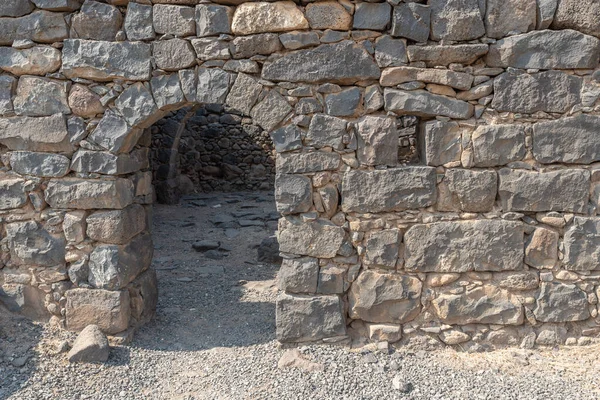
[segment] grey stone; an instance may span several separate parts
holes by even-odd
[[[535,74],[522,74],[504,73],[494,79],[494,96],[491,107],[500,112],[506,111],[524,113],[534,113],[538,111],[563,113],[580,102],[580,95],[582,84],[581,78],[558,71],[548,71]]]
[[[473,105],[463,101],[450,98],[445,96],[433,94],[423,90],[407,91],[397,90],[386,88],[384,92],[385,109],[396,113],[400,115],[413,115],[425,117],[429,117],[444,116],[459,119],[468,119],[473,115],[474,109]]]
[[[225,102],[230,88],[230,74],[220,69],[216,69],[198,68],[197,74],[198,78],[197,93],[197,102],[201,103],[212,104],[217,103],[221,104]]]
[[[535,268],[542,269],[552,269],[555,265],[557,261],[559,236],[558,232],[546,228],[540,227],[534,230],[526,244],[525,251],[525,263]],[[585,248],[593,237],[587,237],[583,238],[581,235],[585,229],[585,223],[580,225],[581,230],[576,228],[565,233],[565,249],[567,252],[566,259],[569,259],[569,246],[568,241],[576,247],[580,245]],[[566,239],[570,231],[573,237],[578,236],[580,240],[583,239],[580,244],[576,244],[570,239]],[[579,222],[585,222],[576,217],[575,226]],[[566,260],[565,264],[569,263]]]
[[[62,63],[62,72],[68,78],[83,78],[101,81],[109,81],[115,79],[138,80],[149,80],[151,69],[151,45],[139,42],[109,42],[75,39],[68,39],[63,42]]]
[[[256,79],[249,75],[243,73],[239,73],[225,102],[234,109],[240,111],[246,115],[250,115],[252,109],[256,103],[262,91],[262,86]]]
[[[78,116],[90,118],[103,113],[105,108],[102,104],[101,97],[84,85],[76,84],[71,87],[68,98],[69,106],[72,112]]]
[[[260,72],[260,68],[257,62],[252,60],[228,60],[223,67],[224,70],[229,71],[245,73],[252,74],[256,74]]]
[[[543,30],[509,37],[501,40],[491,45],[486,60],[487,65],[493,67],[510,67],[526,69],[572,69],[595,68],[598,64],[600,56],[600,40],[573,30],[563,30],[559,31]]]
[[[341,267],[331,265],[322,267],[319,272],[319,278],[318,282],[317,293],[322,294],[344,294],[345,279],[346,269]]]
[[[390,36],[386,35],[378,38],[375,42],[375,58],[379,67],[399,66],[406,64],[408,60],[406,52],[406,41],[402,39],[394,39]]]
[[[45,293],[36,287],[28,284],[12,283],[5,283],[0,286],[0,300],[5,308],[12,312],[21,314],[31,319],[41,321],[48,321],[50,316],[45,304]],[[22,356],[25,358],[20,361],[23,366],[26,363],[28,356]],[[13,366],[16,364],[13,360]]]
[[[339,202],[339,195],[336,185],[329,184],[319,189],[318,192],[323,208],[324,213],[330,218],[336,214]]]
[[[565,255],[563,265],[565,269],[575,271],[588,271],[597,269],[600,264],[600,219],[592,218],[575,217],[572,224],[566,231],[564,235],[564,241]]]
[[[48,153],[19,151],[11,153],[10,161],[13,171],[23,175],[30,175],[42,177],[61,177],[66,175],[69,171],[70,161],[66,156],[58,154]]]
[[[67,153],[72,152],[73,148],[69,140],[69,136],[64,116],[60,114],[56,114],[48,117],[16,117],[0,119],[0,143],[12,150],[18,150],[56,152],[63,152]]]
[[[327,114],[335,116],[351,116],[355,114],[359,108],[361,101],[361,90],[357,87],[353,87],[340,92],[326,95],[325,100],[325,106]]]
[[[300,342],[313,341],[324,338],[346,335],[346,326],[343,309],[343,304],[338,295],[307,296],[294,296],[282,293],[277,299],[276,310],[277,339],[281,342]]]
[[[132,282],[128,286],[128,290],[130,294],[131,312],[132,325],[137,327],[143,324],[150,322],[156,313],[156,308],[158,300],[158,293],[156,272],[152,269],[148,269],[142,273]]]
[[[499,187],[499,194],[504,211],[533,211],[537,212],[548,211],[556,211],[582,213],[586,211],[589,197],[590,171],[576,169],[555,171],[542,173],[504,168],[499,171],[500,182]]]
[[[20,178],[0,175],[0,210],[6,210],[19,208],[27,203],[28,196],[25,190],[25,181]]]
[[[300,175],[278,174],[275,180],[275,198],[277,211],[283,214],[290,214],[306,212],[310,210],[313,204],[312,197],[312,187],[310,178]]]
[[[445,175],[444,180],[438,187],[439,191],[438,210],[443,211],[482,212],[487,212],[491,211],[494,205],[496,196],[498,179],[495,171],[479,171],[463,169],[447,169]]]
[[[498,39],[506,36],[510,33],[524,33],[536,28],[536,0],[487,0],[487,4],[485,16],[485,25],[488,38],[489,37]]]
[[[353,18],[343,5],[335,1],[325,1],[323,2],[309,3],[306,7],[305,13],[311,29],[324,29],[333,30],[346,31],[351,30]]]
[[[600,160],[600,138],[597,133],[597,128],[600,123],[600,116],[582,114],[574,117],[569,117],[552,121],[536,123],[533,127],[533,142],[532,151],[535,159],[539,162],[546,164],[556,163],[583,164],[589,164]]]
[[[463,90],[467,90],[471,88],[473,82],[473,78],[470,74],[441,69],[430,69],[410,67],[400,66],[402,67],[394,67],[383,70],[380,82],[381,86],[395,86],[399,84],[408,82],[419,81],[449,86],[456,89]]]
[[[536,305],[533,311],[536,320],[543,322],[566,322],[587,320],[590,316],[586,293],[573,284],[566,284],[555,282],[543,282],[537,295],[536,301]]]
[[[97,325],[89,325],[78,335],[71,349],[67,355],[69,362],[101,363],[108,360],[110,349],[108,340]]]
[[[352,84],[358,81],[372,79],[379,79],[380,71],[375,62],[363,47],[351,41],[343,41],[339,43],[322,45],[314,49],[302,50],[288,54],[272,62],[265,64],[262,73],[264,79],[276,81],[305,82],[317,83],[322,82],[345,84]]]
[[[133,127],[138,126],[146,125],[151,118],[158,110],[151,93],[143,83],[136,83],[125,89],[115,101],[115,107],[124,118],[128,125]]]
[[[169,34],[180,37],[195,35],[196,31],[195,13],[194,8],[185,6],[166,4],[158,4],[153,6],[153,22],[154,30],[159,34]]]
[[[357,122],[356,127],[358,147],[357,152],[357,158],[362,165],[368,165],[373,166],[382,165],[395,166],[398,162],[398,133],[396,127],[396,120],[393,118],[377,116],[364,116]]]
[[[275,236],[271,236],[262,240],[257,249],[257,261],[260,263],[265,263],[270,264],[281,265],[283,260],[279,254],[279,244]],[[241,220],[240,221],[240,226],[244,226]],[[255,221],[249,221],[252,222],[257,222]]]
[[[67,83],[40,77],[24,76],[19,79],[16,95],[13,101],[14,110],[17,115],[36,116],[48,116],[61,113],[69,115],[71,111],[68,105],[67,98]]]
[[[71,37],[83,39],[90,39],[106,41],[114,41],[117,33],[121,28],[123,22],[123,18],[118,8],[109,4],[102,3],[91,0],[85,0],[79,13],[75,14],[71,20],[71,28],[74,33]]]
[[[441,66],[446,66],[452,63],[471,64],[488,52],[488,44],[459,44],[455,45],[440,45],[418,46],[407,46],[408,59],[412,62],[417,62],[422,61],[426,63],[428,67]]]
[[[365,88],[364,101],[364,107],[366,113],[371,113],[380,110],[384,105],[384,101],[382,92],[378,85],[372,85]]]
[[[8,0],[0,4],[0,17],[20,17],[30,13],[35,8],[33,4],[28,0]]]
[[[295,125],[290,124],[271,132],[270,135],[274,146],[277,153],[280,153],[300,149],[302,148],[301,130]]]
[[[395,269],[398,260],[399,252],[400,233],[398,229],[390,229],[386,230],[373,232],[368,235],[365,241],[365,255],[364,260],[365,264],[371,267],[379,267],[389,269]]]
[[[274,3],[266,2],[253,2],[240,4],[236,9],[231,25],[232,33],[239,35],[244,35],[267,32],[282,32],[307,29],[309,27],[308,22],[305,18],[303,12],[291,1],[279,1]]]
[[[537,20],[536,29],[540,30],[549,28],[554,18],[558,3],[558,0],[537,0]]]
[[[196,70],[190,69],[188,70],[182,70],[178,71],[180,81],[182,90],[188,102],[197,102],[197,75]]]
[[[157,108],[162,111],[176,110],[182,107],[186,103],[186,99],[180,84],[179,75],[175,73],[168,75],[161,75],[152,78],[151,83],[152,95]]]
[[[419,42],[425,42],[429,39],[431,17],[430,19],[431,10],[428,6],[412,2],[398,4],[394,9],[392,20],[392,28],[391,32],[392,36],[403,37]]]
[[[339,167],[341,162],[341,158],[339,154],[331,152],[319,151],[303,153],[287,153],[277,154],[276,159],[276,168],[278,172],[283,174],[306,173],[317,172],[331,170],[337,170]]]
[[[129,41],[149,40],[155,38],[155,33],[153,27],[153,18],[152,14],[153,6],[134,2],[128,2],[127,11],[124,26],[125,32]]]
[[[282,34],[278,37],[285,48],[291,50],[295,50],[303,48],[315,46],[320,44],[319,35],[315,32],[293,32],[289,33]]]
[[[277,34],[269,33],[261,34],[237,37],[231,42],[231,52],[233,57],[237,59],[244,58],[249,58],[258,55],[269,55],[279,51],[282,49],[282,45]]]
[[[16,84],[17,80],[13,77],[8,75],[0,76],[0,116],[9,115],[14,115],[13,98],[15,92]]]
[[[472,135],[472,139],[474,156],[474,165],[478,167],[489,167],[505,165],[511,162],[522,160],[526,153],[525,144],[525,125],[483,125],[478,127]]]
[[[509,289],[510,290],[533,290],[538,288],[539,284],[539,278],[537,273],[533,271],[525,271],[521,272],[502,272],[494,274],[494,278],[497,282],[500,287]]]
[[[130,310],[130,297],[127,290],[119,291],[98,290],[77,288],[66,291],[65,296],[67,300],[65,305],[66,315],[66,326],[68,330],[75,331],[83,330],[86,326],[94,324],[98,326],[103,333],[110,334],[118,333],[127,329],[129,324]]]
[[[600,21],[597,17],[600,13],[600,3],[594,0],[560,0],[557,7],[551,27],[553,29],[573,29],[593,36],[600,37]]]
[[[61,65],[61,54],[59,50],[49,46],[37,46],[30,48],[21,50],[10,47],[0,47],[0,69],[15,75],[43,75],[57,71]]]
[[[160,41],[156,41],[152,43],[152,51],[154,59],[158,68],[168,71],[176,71],[190,67],[196,64],[196,53],[189,41],[178,38]]]
[[[195,14],[197,31],[197,36],[201,37],[222,34],[227,34],[231,33],[230,27],[233,16],[233,8],[219,5],[201,4],[196,6]]]
[[[48,10],[53,11],[75,11],[81,8],[81,0],[33,0],[33,3],[39,8]]]
[[[288,293],[306,293],[308,294],[316,292],[319,275],[319,268],[318,259],[309,257],[295,259],[284,259],[280,270],[277,276],[278,288]]]
[[[142,205],[137,204],[133,204],[121,210],[97,211],[88,216],[86,220],[87,227],[86,232],[88,237],[93,240],[104,243],[113,244],[125,244],[141,232],[146,228],[146,213]]]
[[[458,93],[456,97],[457,99],[467,101],[478,100],[482,98],[490,95],[493,91],[493,81],[490,80],[474,87],[469,90]]]
[[[418,143],[420,146],[421,159],[429,166],[439,166],[453,162],[460,161],[462,149],[462,132],[457,122],[453,121],[430,121],[421,125],[419,129],[419,139]]]
[[[80,210],[65,212],[62,226],[66,240],[70,243],[81,243],[85,238],[86,223],[85,218],[88,211]],[[83,271],[83,269],[87,269],[87,260],[79,260],[79,264],[85,264],[85,268],[83,265],[79,265],[73,273],[71,273],[71,269],[73,269],[73,263],[69,268],[69,276],[74,275],[72,274],[78,275],[78,271]],[[87,283],[87,272],[84,279]]]
[[[431,9],[431,39],[436,41],[447,40],[463,41],[477,39],[485,34],[485,29],[480,10],[477,0],[430,0],[428,3]]]
[[[204,61],[213,60],[227,60],[231,58],[231,55],[229,49],[229,42],[221,40],[218,38],[201,38],[197,39],[192,39],[191,42],[198,58],[199,59]]]
[[[39,43],[49,43],[60,42],[69,36],[66,22],[62,13],[58,13],[42,10],[38,10],[28,15],[17,18],[0,18],[0,45],[12,45],[14,41],[21,40],[30,40]]]
[[[97,144],[103,148],[114,153],[129,153],[137,143],[143,131],[140,129],[133,129],[128,126],[126,120],[119,114],[112,110],[107,110],[93,132],[89,135],[88,139],[92,142]]]
[[[388,26],[390,22],[392,7],[387,2],[381,3],[372,3],[362,2],[356,4],[355,8],[353,26],[354,29],[381,30],[385,30]]]
[[[65,261],[65,247],[66,243],[64,237],[51,234],[35,221],[27,221],[23,222],[15,222],[6,225],[6,235],[8,242],[8,246],[13,262],[20,264],[41,266],[45,267],[57,265],[64,265]]]
[[[132,203],[133,199],[133,185],[131,181],[127,179],[103,180],[90,180],[74,178],[67,178],[63,179],[54,179],[50,180],[45,191],[45,200],[52,208],[73,209],[122,209]]]
[[[250,115],[255,123],[262,127],[265,131],[270,131],[276,128],[293,109],[289,104],[286,99],[275,90],[270,90],[262,101],[258,102],[251,110]]]
[[[281,252],[308,256],[320,258],[331,258],[335,257],[343,242],[345,235],[344,229],[331,223],[330,221],[322,219],[301,223],[289,223],[279,231],[278,238]]]
[[[220,242],[216,241],[208,240],[204,240],[197,242],[193,243],[192,248],[196,251],[201,252],[205,252],[211,250],[215,250],[219,248],[220,246]]]
[[[373,213],[378,212],[400,211],[408,209],[428,207],[434,203],[436,198],[436,176],[435,169],[430,167],[419,167],[415,166],[373,171],[349,171],[344,174],[342,180],[342,209],[346,212]],[[369,188],[368,192],[363,188]]]
[[[70,141],[73,145],[77,145],[83,140],[87,137],[88,133],[86,130],[86,125],[84,119],[78,116],[67,118],[67,129]]]
[[[320,101],[315,98],[309,97],[307,98],[301,98],[298,102],[295,107],[295,111],[297,115],[307,115],[317,113],[323,113],[323,106]]]
[[[422,284],[416,277],[405,275],[381,273],[367,270],[362,272],[354,282],[348,295],[349,305],[349,314],[351,318],[376,323],[395,323],[400,324],[408,322],[415,318],[421,310],[420,300]]]

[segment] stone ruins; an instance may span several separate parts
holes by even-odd
[[[596,0],[391,0],[387,2],[309,1],[244,2],[239,0],[107,0],[5,0],[0,3],[0,219],[0,301],[11,310],[59,324],[74,332],[96,323],[107,335],[124,335],[153,317],[157,296],[149,223],[153,193],[149,156],[153,124],[172,111],[199,104],[223,106],[237,111],[270,134],[277,155],[275,191],[280,218],[278,236],[283,262],[279,276],[280,295],[277,306],[277,337],[281,342],[341,341],[353,332],[389,342],[424,333],[453,346],[465,342],[528,346],[566,343],[599,335],[598,300],[600,293],[600,67],[600,3]],[[409,136],[420,153],[407,161],[401,142]]]

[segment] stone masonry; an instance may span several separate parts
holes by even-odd
[[[281,342],[339,341],[357,333],[376,341],[434,340],[468,349],[572,343],[599,336],[600,247],[600,6],[597,0],[448,0],[369,2],[332,1],[268,2],[173,0],[84,0],[20,0],[0,3],[0,301],[11,310],[77,330],[94,323],[107,334],[123,335],[152,318],[157,299],[156,278],[151,269],[152,241],[149,233],[152,193],[149,146],[153,139],[150,127],[168,113],[197,104],[228,106],[270,134],[276,154],[276,200],[280,218],[278,238],[284,260],[279,277],[280,295],[277,306],[277,337]],[[406,158],[405,141],[419,151]]]

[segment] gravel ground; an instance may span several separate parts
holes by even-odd
[[[473,354],[442,348],[427,351],[414,347],[380,351],[373,345],[357,348],[312,345],[301,347],[299,354],[278,345],[274,333],[275,267],[256,263],[256,246],[276,228],[272,196],[267,194],[213,194],[191,197],[177,207],[156,206],[154,233],[156,250],[154,263],[159,279],[160,299],[155,320],[138,331],[131,345],[113,348],[108,363],[101,365],[70,365],[57,349],[75,336],[41,324],[35,324],[0,311],[0,399],[376,399],[600,399],[600,387],[597,379],[599,346],[536,350],[513,349]],[[220,250],[208,254],[213,257],[228,255],[218,261],[193,250],[191,245],[198,240],[218,240],[221,244]],[[277,368],[283,354],[291,357],[300,367]],[[236,228],[232,216],[250,226]]]

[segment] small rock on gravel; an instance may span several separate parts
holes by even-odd
[[[110,349],[107,337],[103,334],[97,325],[89,325],[81,331],[68,354],[68,360],[71,362],[85,362],[92,363],[105,362],[108,360]]]

